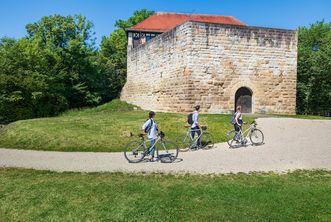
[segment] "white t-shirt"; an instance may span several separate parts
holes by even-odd
[[[242,113],[238,113],[236,112],[235,116],[236,124],[238,122],[240,126],[243,122],[242,119]]]
[[[192,123],[191,128],[193,128],[197,126],[198,124],[198,118],[199,120],[198,114],[199,116],[198,111],[194,111],[192,116],[193,124]]]
[[[152,119],[148,119],[143,125],[142,127],[143,131],[151,122],[152,120],[152,126],[150,131],[148,132],[147,133],[147,138],[150,139],[156,139],[157,137],[157,126],[156,122]]]

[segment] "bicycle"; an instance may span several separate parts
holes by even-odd
[[[248,141],[247,138],[248,136],[252,144],[253,145],[259,145],[263,144],[264,140],[264,136],[261,130],[256,128],[257,124],[254,120],[250,125],[250,127],[243,132],[241,129],[237,132],[234,130],[229,131],[226,136],[227,142],[230,147],[233,148],[244,145],[246,145]]]
[[[171,141],[166,141],[164,140],[165,134],[161,131],[157,136],[156,140],[154,144],[150,149],[148,145],[147,146],[147,142],[144,138],[144,134],[140,134],[138,135],[141,140],[139,141],[132,141],[127,144],[124,149],[124,155],[126,159],[127,159],[129,163],[136,163],[141,162],[144,158],[150,154],[151,150],[155,147],[156,153],[159,160],[164,163],[170,163],[176,160],[176,159],[178,155],[178,149],[177,144]]]
[[[190,126],[183,126],[188,129],[185,135],[178,136],[176,140],[177,144],[179,144],[179,151],[182,152],[186,152],[186,151],[200,148],[205,149],[209,149],[213,148],[214,144],[212,135],[210,133],[206,132],[207,128],[207,126],[201,126],[201,128],[192,130]],[[195,132],[200,130],[201,132],[200,136],[193,138],[192,137],[192,132]],[[200,138],[200,144],[197,144],[197,143]]]

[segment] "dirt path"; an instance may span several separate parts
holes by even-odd
[[[226,143],[216,144],[215,148],[211,150],[202,150],[183,153],[179,153],[179,161],[171,164],[144,162],[136,164],[131,164],[127,163],[122,153],[67,152],[35,151],[26,150],[0,149],[0,166],[4,167],[18,167],[38,169],[47,169],[57,171],[68,171],[91,172],[108,171],[112,172],[116,171],[127,172],[185,172],[205,174],[208,173],[230,173],[258,171],[272,171],[279,172],[297,169],[312,169],[321,168],[331,170],[331,121],[325,120],[308,120],[285,118],[263,118],[258,120],[258,127],[265,133],[265,144],[257,147],[250,146],[233,149],[229,149]]]

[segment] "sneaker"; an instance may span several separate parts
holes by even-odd
[[[241,144],[244,145],[247,143],[247,140],[245,139],[241,141]]]
[[[158,158],[156,157],[150,157],[147,159],[151,162],[154,162],[158,160]]]

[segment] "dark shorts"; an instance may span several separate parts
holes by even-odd
[[[234,124],[234,127],[235,131],[240,131],[241,128],[242,127],[237,124]]]

